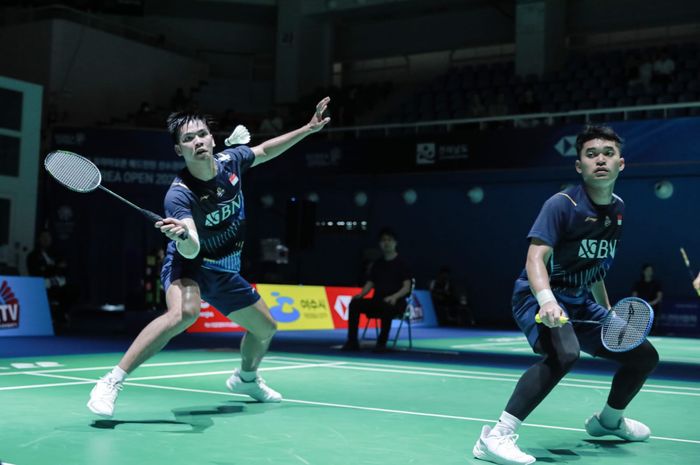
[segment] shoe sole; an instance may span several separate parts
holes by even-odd
[[[472,451],[473,456],[477,459],[494,463],[499,464],[522,465],[528,465],[534,463],[536,459],[531,460],[533,461],[526,462],[504,461],[501,457],[493,456],[488,453],[481,450],[478,442],[474,447]]]
[[[260,403],[280,403],[282,399],[276,400],[270,400],[258,399],[254,397],[250,394],[245,392],[236,392],[231,385],[229,380],[227,379],[225,384],[226,384],[227,389],[231,392],[238,395],[246,395]]]
[[[106,418],[112,418],[114,413],[110,414],[103,413],[94,408],[91,404],[91,402],[88,402],[87,405],[88,409],[93,413],[101,417]]]

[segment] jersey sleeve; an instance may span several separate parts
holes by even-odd
[[[244,145],[224,150],[223,152],[230,159],[225,162],[233,165],[234,173],[242,174],[251,167],[255,159],[255,155],[250,147]]]
[[[189,198],[181,188],[171,187],[165,196],[164,205],[165,216],[169,218],[174,218],[178,220],[182,220],[186,218],[192,218],[192,210]]]
[[[553,248],[558,243],[566,225],[567,217],[568,213],[573,206],[570,199],[564,195],[556,194],[548,199],[543,205],[527,237],[529,240],[538,239]]]

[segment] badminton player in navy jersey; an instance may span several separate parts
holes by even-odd
[[[500,464],[531,464],[536,458],[521,451],[516,444],[520,425],[567,373],[578,359],[581,350],[592,355],[612,360],[619,364],[604,408],[585,421],[585,430],[592,436],[613,435],[627,441],[645,441],[650,435],[650,429],[643,423],[623,417],[623,412],[658,363],[658,354],[648,340],[629,352],[611,352],[601,344],[600,325],[581,323],[562,323],[560,316],[584,320],[602,320],[611,306],[603,280],[618,250],[624,215],[624,203],[613,191],[616,179],[625,166],[621,153],[621,139],[612,129],[604,126],[587,126],[577,137],[576,146],[578,157],[574,166],[582,178],[582,184],[555,194],[545,202],[528,235],[529,245],[525,268],[516,281],[512,301],[513,316],[534,350],[544,357],[522,375],[495,427],[485,426],[472,451],[476,458]],[[534,319],[538,313],[543,323],[538,325]]]
[[[261,402],[279,402],[283,397],[268,386],[256,373],[276,330],[276,325],[267,306],[253,287],[239,274],[243,244],[245,214],[242,187],[242,178],[246,170],[275,158],[309,135],[321,130],[331,119],[323,116],[331,99],[326,97],[317,104],[314,114],[308,124],[253,147],[243,145],[214,154],[215,143],[210,128],[210,121],[206,116],[189,112],[172,113],[168,118],[167,127],[173,138],[176,155],[184,159],[186,166],[173,181],[165,197],[165,219],[154,224],[170,240],[161,273],[162,282],[166,291],[167,311],[147,325],[135,339],[116,367],[98,381],[91,393],[88,407],[92,412],[105,417],[112,417],[116,399],[127,375],[164,347],[170,339],[182,332],[198,318],[202,298],[227,315],[232,320],[247,329],[240,346],[241,365],[226,382],[228,389],[235,393],[246,394]]]

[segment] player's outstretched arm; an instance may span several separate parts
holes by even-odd
[[[260,164],[268,161],[278,156],[296,144],[304,138],[309,135],[319,131],[330,122],[330,117],[324,117],[323,114],[327,109],[330,102],[330,97],[326,97],[317,104],[313,115],[308,123],[299,128],[268,140],[251,148],[255,155],[255,159],[252,166],[256,166]]]
[[[155,227],[160,229],[163,234],[171,240],[175,241],[178,252],[184,257],[190,259],[195,258],[199,252],[200,246],[196,227],[192,218],[185,218],[181,221],[174,218],[166,218],[155,223]],[[180,236],[187,231],[187,239],[181,239]]]
[[[697,292],[698,291],[700,294],[700,273],[699,271],[698,275],[693,282],[693,285]]]

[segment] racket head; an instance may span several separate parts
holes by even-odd
[[[81,193],[85,193],[93,191],[101,185],[101,174],[99,168],[92,162],[86,158],[72,152],[64,150],[57,150],[49,153],[44,161],[44,167],[54,179],[67,188],[73,191]]]
[[[646,338],[653,324],[654,314],[652,307],[645,300],[635,297],[621,299],[611,310],[608,317],[603,321],[601,331],[601,340],[604,347],[613,352],[626,352],[639,346]]]

